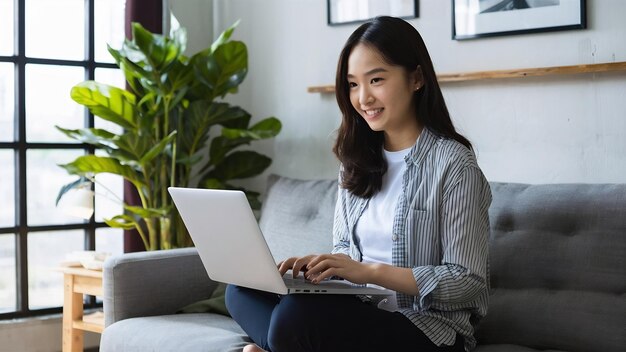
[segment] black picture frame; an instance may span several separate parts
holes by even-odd
[[[464,40],[500,36],[579,29],[587,29],[586,16],[586,0],[459,0],[452,0],[452,40]]]
[[[362,23],[370,20],[378,16],[384,15],[398,17],[405,19],[419,18],[419,0],[327,0],[327,24],[333,26]],[[358,5],[362,6],[365,4],[371,4],[376,5],[372,10],[362,11],[366,14],[357,14]],[[340,6],[348,6],[347,12],[347,15],[340,16]],[[350,10],[351,5],[355,10]]]

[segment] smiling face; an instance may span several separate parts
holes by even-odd
[[[399,150],[413,146],[421,129],[417,121],[414,92],[424,84],[419,69],[409,73],[405,68],[387,63],[376,49],[368,45],[361,43],[354,47],[348,59],[348,71],[347,78],[350,89],[350,101],[354,108],[374,131],[383,131],[385,136],[385,149],[390,150]]]

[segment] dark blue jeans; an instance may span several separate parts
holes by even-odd
[[[231,315],[255,343],[264,349],[272,352],[293,351],[393,351],[397,350],[426,351],[464,351],[463,338],[458,335],[454,346],[436,346],[407,318],[400,313],[384,311],[371,304],[365,303],[355,296],[345,295],[289,295],[285,296],[229,285],[226,290],[226,305]]]

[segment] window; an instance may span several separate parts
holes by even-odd
[[[77,250],[97,250],[114,254],[122,252],[122,230],[107,228],[102,219],[122,212],[122,205],[111,199],[110,192],[121,198],[123,186],[121,178],[111,175],[99,175],[95,189],[95,216],[88,221],[70,217],[55,207],[55,200],[61,186],[75,180],[56,164],[69,162],[79,155],[95,152],[91,147],[69,140],[53,127],[75,128],[88,127],[111,128],[106,124],[94,119],[87,111],[69,98],[71,87],[88,78],[120,87],[124,87],[124,78],[106,49],[107,43],[115,48],[120,48],[124,37],[124,0],[0,0],[0,319],[5,319],[59,312],[63,302],[63,275],[53,270],[71,252]],[[95,307],[96,301],[92,299],[86,305]]]

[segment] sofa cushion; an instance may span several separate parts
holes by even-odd
[[[626,345],[626,302],[624,296],[626,286],[626,185],[576,184],[558,185],[533,185],[492,183],[493,202],[490,208],[491,233],[490,238],[491,290],[489,312],[480,325],[477,334],[480,344],[517,344],[539,349],[552,349],[572,351],[619,351]]]
[[[337,180],[300,180],[274,175],[270,175],[265,199],[262,207],[259,225],[274,257],[277,262],[293,256],[301,256],[316,253],[329,253],[332,249],[332,231],[334,211],[337,197]]]
[[[130,352],[143,351],[201,351],[208,352],[239,351],[251,341],[235,321],[219,314],[206,314],[182,314],[135,318],[121,320],[107,327],[103,332],[100,345],[100,351]]]

